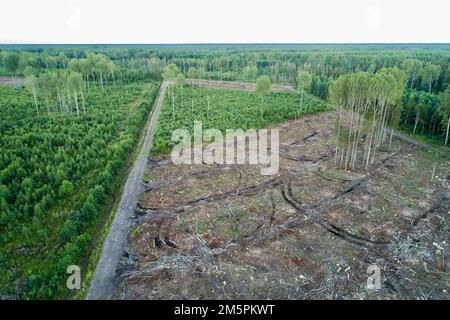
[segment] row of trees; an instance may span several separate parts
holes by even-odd
[[[79,97],[81,97],[81,104],[84,112],[86,112],[86,106],[84,96],[84,84],[82,75],[77,72],[59,72],[56,71],[42,74],[38,78],[34,75],[30,75],[25,78],[25,86],[32,95],[34,100],[35,108],[38,115],[40,114],[39,100],[43,101],[46,107],[47,113],[60,111],[66,113],[71,113],[75,108],[78,118],[80,114]]]
[[[402,67],[406,74],[408,79],[410,89],[413,89],[416,80],[420,78],[422,85],[428,86],[428,92],[431,93],[433,85],[438,79],[441,73],[441,66],[436,64],[428,63],[425,64],[421,61],[417,59],[407,59],[402,63]]]
[[[260,74],[269,76],[274,83],[287,84],[295,84],[298,69],[307,70],[313,76],[334,79],[344,74],[361,71],[373,73],[382,68],[397,66],[406,72],[409,79],[409,86],[418,89],[425,87],[429,90],[430,78],[432,90],[443,91],[449,82],[450,76],[448,72],[449,65],[446,52],[437,48],[418,48],[410,50],[365,46],[361,45],[357,48],[324,46],[319,50],[313,46],[306,46],[299,51],[292,48],[269,48],[245,47],[239,50],[235,48],[136,48],[130,47],[126,48],[104,47],[99,46],[90,48],[62,47],[54,47],[45,49],[32,47],[20,50],[1,50],[0,55],[0,65],[9,65],[8,72],[21,74],[27,65],[37,69],[51,69],[55,68],[68,69],[70,59],[86,58],[91,54],[101,54],[106,56],[118,66],[129,69],[141,69],[158,73],[167,65],[167,61],[174,62],[185,75],[191,67],[204,69],[207,78],[236,80],[252,79],[252,83],[256,79],[251,69],[257,68]],[[11,63],[2,63],[6,55]]]
[[[183,103],[183,87],[186,83],[185,77],[179,68],[173,62],[165,67],[163,75],[164,79],[170,82],[169,93],[172,105],[172,113],[175,118],[175,100],[177,91],[179,91],[181,95],[181,103]],[[254,65],[244,66],[243,73],[245,82],[252,82],[256,84],[256,92],[261,100],[260,109],[262,118],[264,111],[264,95],[271,90],[272,82],[269,76],[263,75],[258,77],[258,68]],[[296,78],[297,88],[301,95],[298,114],[302,114],[304,110],[303,109],[304,93],[310,90],[312,82],[312,75],[307,71],[303,70],[299,70]],[[187,76],[195,82],[195,79],[200,79],[204,78],[205,74],[203,67],[190,67],[187,72]],[[192,89],[192,95],[191,99],[193,112],[195,101]],[[210,108],[210,100],[208,96],[207,99],[208,111]]]
[[[88,54],[86,59],[73,59],[67,62],[67,68],[63,70],[53,70],[45,71],[40,73],[35,69],[29,66],[24,70],[25,79],[24,84],[33,97],[36,112],[40,115],[40,104],[44,104],[48,113],[55,112],[71,113],[75,110],[78,117],[80,116],[80,111],[86,112],[85,96],[84,92],[89,90],[93,82],[103,89],[108,86],[108,80],[112,79],[113,86],[115,86],[115,78],[114,73],[116,68],[113,62],[103,55],[97,54]],[[79,102],[81,99],[81,107]]]
[[[387,138],[387,126],[394,126],[398,120],[402,105],[401,101],[406,83],[406,74],[398,68],[385,68],[375,74],[360,72],[341,76],[330,87],[331,100],[339,106],[339,116],[336,129],[338,140],[335,152],[337,165],[341,168],[350,169],[357,167],[363,167],[367,170],[369,166],[373,162],[376,151]],[[358,151],[363,139],[363,152],[362,157]],[[390,139],[392,139],[393,130],[391,130]]]
[[[37,70],[67,69],[68,65],[70,59],[62,52],[53,57],[46,52],[38,53],[34,53],[26,51],[0,51],[0,65],[2,65],[8,73],[14,77],[18,75],[23,75],[27,69],[31,68]]]
[[[115,78],[114,74],[116,70],[116,67],[114,63],[104,55],[100,54],[95,54],[89,53],[86,58],[82,59],[74,59],[70,60],[69,65],[69,69],[74,72],[82,74],[86,82],[88,89],[90,85],[90,81],[98,81],[98,83],[102,88],[108,85],[108,79],[112,79],[113,85],[115,85]]]
[[[448,141],[448,129],[450,118],[450,88],[447,88],[443,93],[437,94],[414,90],[407,90],[404,95],[403,100],[404,106],[399,124],[401,128],[412,132],[437,137],[444,137],[444,145],[447,145]]]
[[[178,83],[182,83],[181,75],[195,79],[223,79],[255,82],[258,76],[268,76],[272,82],[293,85],[301,92],[302,96],[299,109],[299,115],[303,108],[302,104],[304,93],[309,92],[324,99],[328,98],[330,85],[339,75],[356,72],[376,73],[383,67],[397,67],[405,72],[409,89],[436,95],[445,88],[450,81],[449,64],[443,53],[438,50],[419,50],[412,52],[397,50],[386,51],[341,49],[311,50],[294,51],[285,49],[269,49],[223,50],[203,49],[196,51],[192,49],[119,49],[109,50],[97,48],[95,53],[88,50],[80,54],[74,49],[35,52],[15,51],[5,51],[1,53],[2,66],[12,74],[36,75],[39,79],[31,79],[26,83],[32,95],[36,97],[36,111],[40,110],[38,104],[47,105],[47,110],[76,111],[77,99],[83,102],[82,91],[67,89],[65,76],[59,75],[61,86],[64,92],[63,99],[58,98],[57,90],[53,89],[44,94],[45,89],[43,83],[48,82],[40,74],[53,72],[64,74],[75,72],[82,75],[85,91],[95,82],[102,88],[115,83],[117,77],[131,81],[148,77],[159,78],[162,70],[170,64],[175,65],[181,74]],[[432,120],[425,119],[423,115],[434,114],[428,110],[423,112],[425,104],[411,106],[412,102],[419,103],[419,99],[411,99],[410,104],[403,110],[401,123],[405,122],[404,129],[431,135],[443,135],[441,122],[444,116],[437,111],[442,100],[437,96],[437,107],[433,107],[435,115]],[[185,94],[182,86],[176,85],[170,94],[174,105],[177,94]],[[78,54],[85,56],[80,59],[69,58]],[[196,97],[191,98],[191,108],[194,108]],[[411,126],[408,124],[413,118],[419,120]],[[76,76],[70,83],[77,88]],[[78,114],[83,106],[81,102]],[[407,121],[403,114],[408,114]],[[410,110],[415,110],[412,116]],[[66,98],[69,90],[70,97]]]
[[[267,92],[270,92],[272,83],[271,82],[270,78],[267,76],[260,76],[256,81],[256,93],[260,96],[261,100],[261,105],[260,109],[261,113],[261,119],[263,118],[264,110],[264,98]]]
[[[186,79],[184,75],[175,64],[171,63],[165,67],[163,75],[164,80],[169,81],[169,86],[168,95],[170,96],[172,107],[172,117],[175,118],[175,111],[176,113],[175,103],[176,95],[177,91],[180,91],[181,97],[181,103],[183,103],[183,87],[186,83]],[[192,95],[192,109],[194,106],[194,98]],[[191,76],[193,72],[191,69]]]
[[[411,131],[414,133],[421,133],[423,134],[428,133],[432,135],[437,135],[441,133],[441,127],[440,125],[441,119],[439,103],[439,96],[435,94],[430,94],[423,91],[407,90],[404,95],[403,99],[404,107],[401,118],[400,127]]]
[[[268,75],[273,83],[296,85],[298,69],[309,72],[313,80],[308,91],[324,99],[328,98],[328,85],[339,76],[348,73],[363,71],[374,73],[383,68],[396,66],[405,71],[410,88],[432,92],[442,92],[450,82],[449,64],[444,51],[438,50],[410,50],[376,49],[363,47],[356,50],[352,48],[326,48],[319,50],[307,47],[300,51],[287,48],[271,49],[245,48],[245,50],[221,49],[165,48],[97,48],[89,50],[81,50],[74,48],[50,48],[43,51],[36,49],[32,52],[21,50],[0,52],[1,58],[0,64],[11,74],[22,74],[27,66],[37,69],[51,70],[55,68],[67,69],[75,56],[84,56],[85,61],[75,70],[90,80],[95,73],[101,84],[104,74],[110,74],[111,64],[97,62],[97,56],[109,57],[120,68],[145,71],[156,77],[166,65],[168,61],[175,63],[182,73],[190,77],[197,72],[203,74],[197,78],[235,80],[255,82],[257,75]]]
[[[445,141],[444,145],[447,146],[449,143],[450,121],[450,84],[449,87],[445,90],[441,96],[439,111],[440,114],[442,119],[441,122],[443,129],[443,133],[445,130]]]

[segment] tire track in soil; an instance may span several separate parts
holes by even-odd
[[[390,270],[386,270],[389,275],[384,284],[392,290],[404,297],[404,289],[399,277],[396,273],[396,263],[379,252],[391,247],[392,243],[378,240],[369,239],[349,232],[331,223],[319,215],[315,209],[323,203],[319,203],[315,205],[304,207],[299,200],[294,198],[289,182],[286,191],[286,186],[281,178],[281,181],[271,181],[257,188],[251,187],[240,196],[254,195],[255,191],[261,191],[269,187],[273,188],[277,186],[285,201],[297,211],[304,214],[323,227],[329,232],[341,239],[361,248],[373,253],[375,257],[383,257]],[[254,90],[253,84],[222,81],[187,79],[189,84],[196,86],[212,88],[233,89],[237,90],[250,91]],[[175,206],[172,208],[158,208],[148,209],[138,208],[135,217],[139,217],[139,220],[147,220],[157,218],[159,212],[165,216],[176,216],[180,211],[184,211],[184,206]],[[394,131],[394,137],[407,143],[408,147],[419,147],[430,149],[429,145],[415,141],[414,139],[408,138]],[[363,177],[342,192],[327,200],[332,202],[359,187],[365,183],[368,177]],[[205,198],[194,199],[189,205],[194,207],[198,202],[207,203],[231,196],[227,193]],[[307,121],[306,125],[312,132],[301,140],[292,143],[288,146],[295,146],[302,141],[305,141],[319,134]],[[302,158],[290,160],[303,162],[307,161],[317,162],[325,160],[329,158],[329,154],[325,154],[316,159]],[[381,165],[383,165],[391,159],[406,151],[407,150],[403,149],[383,159]],[[272,89],[279,92],[295,92],[294,89],[286,87],[279,89]],[[295,223],[295,219],[292,221],[286,221],[286,227],[291,223]],[[290,159],[285,154],[280,156]],[[162,165],[155,162],[155,166]],[[152,217],[147,216],[151,213]]]
[[[155,101],[147,129],[143,144],[125,184],[118,207],[106,238],[103,245],[102,251],[93,276],[86,298],[87,300],[108,299],[113,292],[114,288],[114,281],[116,274],[116,270],[123,253],[132,219],[138,200],[140,193],[144,190],[143,175],[148,163],[148,157],[152,143],[157,122],[168,86],[168,82],[164,81],[161,85],[158,95]]]

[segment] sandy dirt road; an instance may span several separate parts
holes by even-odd
[[[147,166],[148,157],[150,150],[157,122],[161,109],[168,86],[168,82],[164,81],[161,86],[153,108],[142,147],[125,184],[118,208],[103,246],[102,252],[94,273],[86,299],[90,300],[99,299],[108,299],[114,288],[114,281],[117,266],[123,253],[123,250],[131,223],[130,219],[133,214],[140,194],[143,190],[143,185],[142,181],[144,172]]]

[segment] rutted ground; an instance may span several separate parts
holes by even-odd
[[[117,298],[134,299],[322,299],[358,298],[379,299],[448,299],[449,278],[448,241],[448,223],[450,211],[450,163],[448,157],[438,155],[412,144],[395,139],[392,144],[379,151],[370,172],[360,171],[348,172],[335,169],[333,154],[333,129],[336,113],[322,113],[280,125],[280,172],[275,176],[261,176],[257,167],[245,165],[217,165],[175,166],[167,158],[152,160],[148,175],[147,191],[143,193],[135,213],[135,224],[129,236],[128,248],[119,268]],[[378,290],[367,290],[367,266],[375,264],[381,268],[382,288]]]

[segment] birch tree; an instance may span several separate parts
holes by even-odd
[[[444,92],[443,92],[441,96],[439,109],[439,113],[442,119],[442,127],[444,132],[446,132],[445,137],[444,146],[447,146],[449,137],[450,123],[450,84]]]
[[[186,83],[186,79],[184,75],[180,72],[181,73],[178,73],[175,79],[175,83],[176,87],[180,90],[181,98],[181,107],[183,110],[183,99],[184,101],[183,94],[183,89]]]
[[[270,91],[271,87],[271,81],[269,77],[267,76],[260,76],[256,81],[256,93],[260,96],[261,100],[261,120],[263,115],[264,101],[264,97],[266,93]]]
[[[337,143],[335,149],[335,163],[340,167],[346,169],[354,169],[358,164],[358,149],[365,131],[364,151],[361,163],[365,165],[366,171],[369,163],[373,163],[374,156],[377,148],[385,141],[387,125],[395,126],[401,106],[401,99],[406,81],[406,75],[397,68],[382,69],[375,74],[364,72],[359,72],[339,77],[330,87],[330,93],[331,101],[339,105],[339,115],[337,123]],[[394,130],[391,130],[391,141]]]
[[[37,98],[38,79],[33,75],[29,75],[31,76],[26,77],[25,82],[25,86],[30,93],[31,93],[34,99],[35,106],[37,114],[39,115],[39,108]]]
[[[312,77],[310,73],[306,71],[300,70],[299,69],[297,76],[297,83],[298,89],[301,93],[301,98],[299,114],[301,114],[303,111],[304,91],[310,89],[312,81]]]
[[[75,101],[76,106],[77,116],[78,118],[80,115],[78,101],[78,95],[82,92],[83,82],[81,74],[77,73],[72,73],[68,78],[67,82],[68,88],[72,93]]]
[[[404,69],[409,82],[410,82],[410,89],[412,89],[414,84],[414,82],[420,75],[422,71],[423,64],[420,60],[414,59],[406,59],[402,64],[402,68]]]
[[[17,81],[16,77],[19,64],[20,57],[17,53],[13,52],[7,52],[3,57],[3,66],[4,64],[6,70],[12,74],[13,81],[17,87]]]
[[[171,63],[165,67],[163,75],[164,80],[168,81],[169,83],[169,88],[168,93],[171,98],[172,106],[172,116],[174,120],[175,118],[175,92],[174,88],[176,87],[176,81],[177,77],[180,72],[180,71],[177,66],[173,63]]]
[[[93,67],[92,60],[88,59],[81,59],[79,63],[79,66],[81,74],[82,74],[86,81],[87,88],[89,91],[90,87],[90,78],[93,72]]]
[[[160,76],[161,70],[161,62],[158,58],[154,57],[151,57],[148,62],[150,69],[152,73],[152,74]]]
[[[431,64],[426,64],[422,71],[422,83],[427,85],[429,90],[428,90],[430,94],[434,83],[439,77],[441,71],[441,67],[439,65]]]
[[[244,81],[249,82],[255,82],[258,71],[258,69],[256,65],[252,65],[254,66],[246,66],[243,70],[243,75]]]

